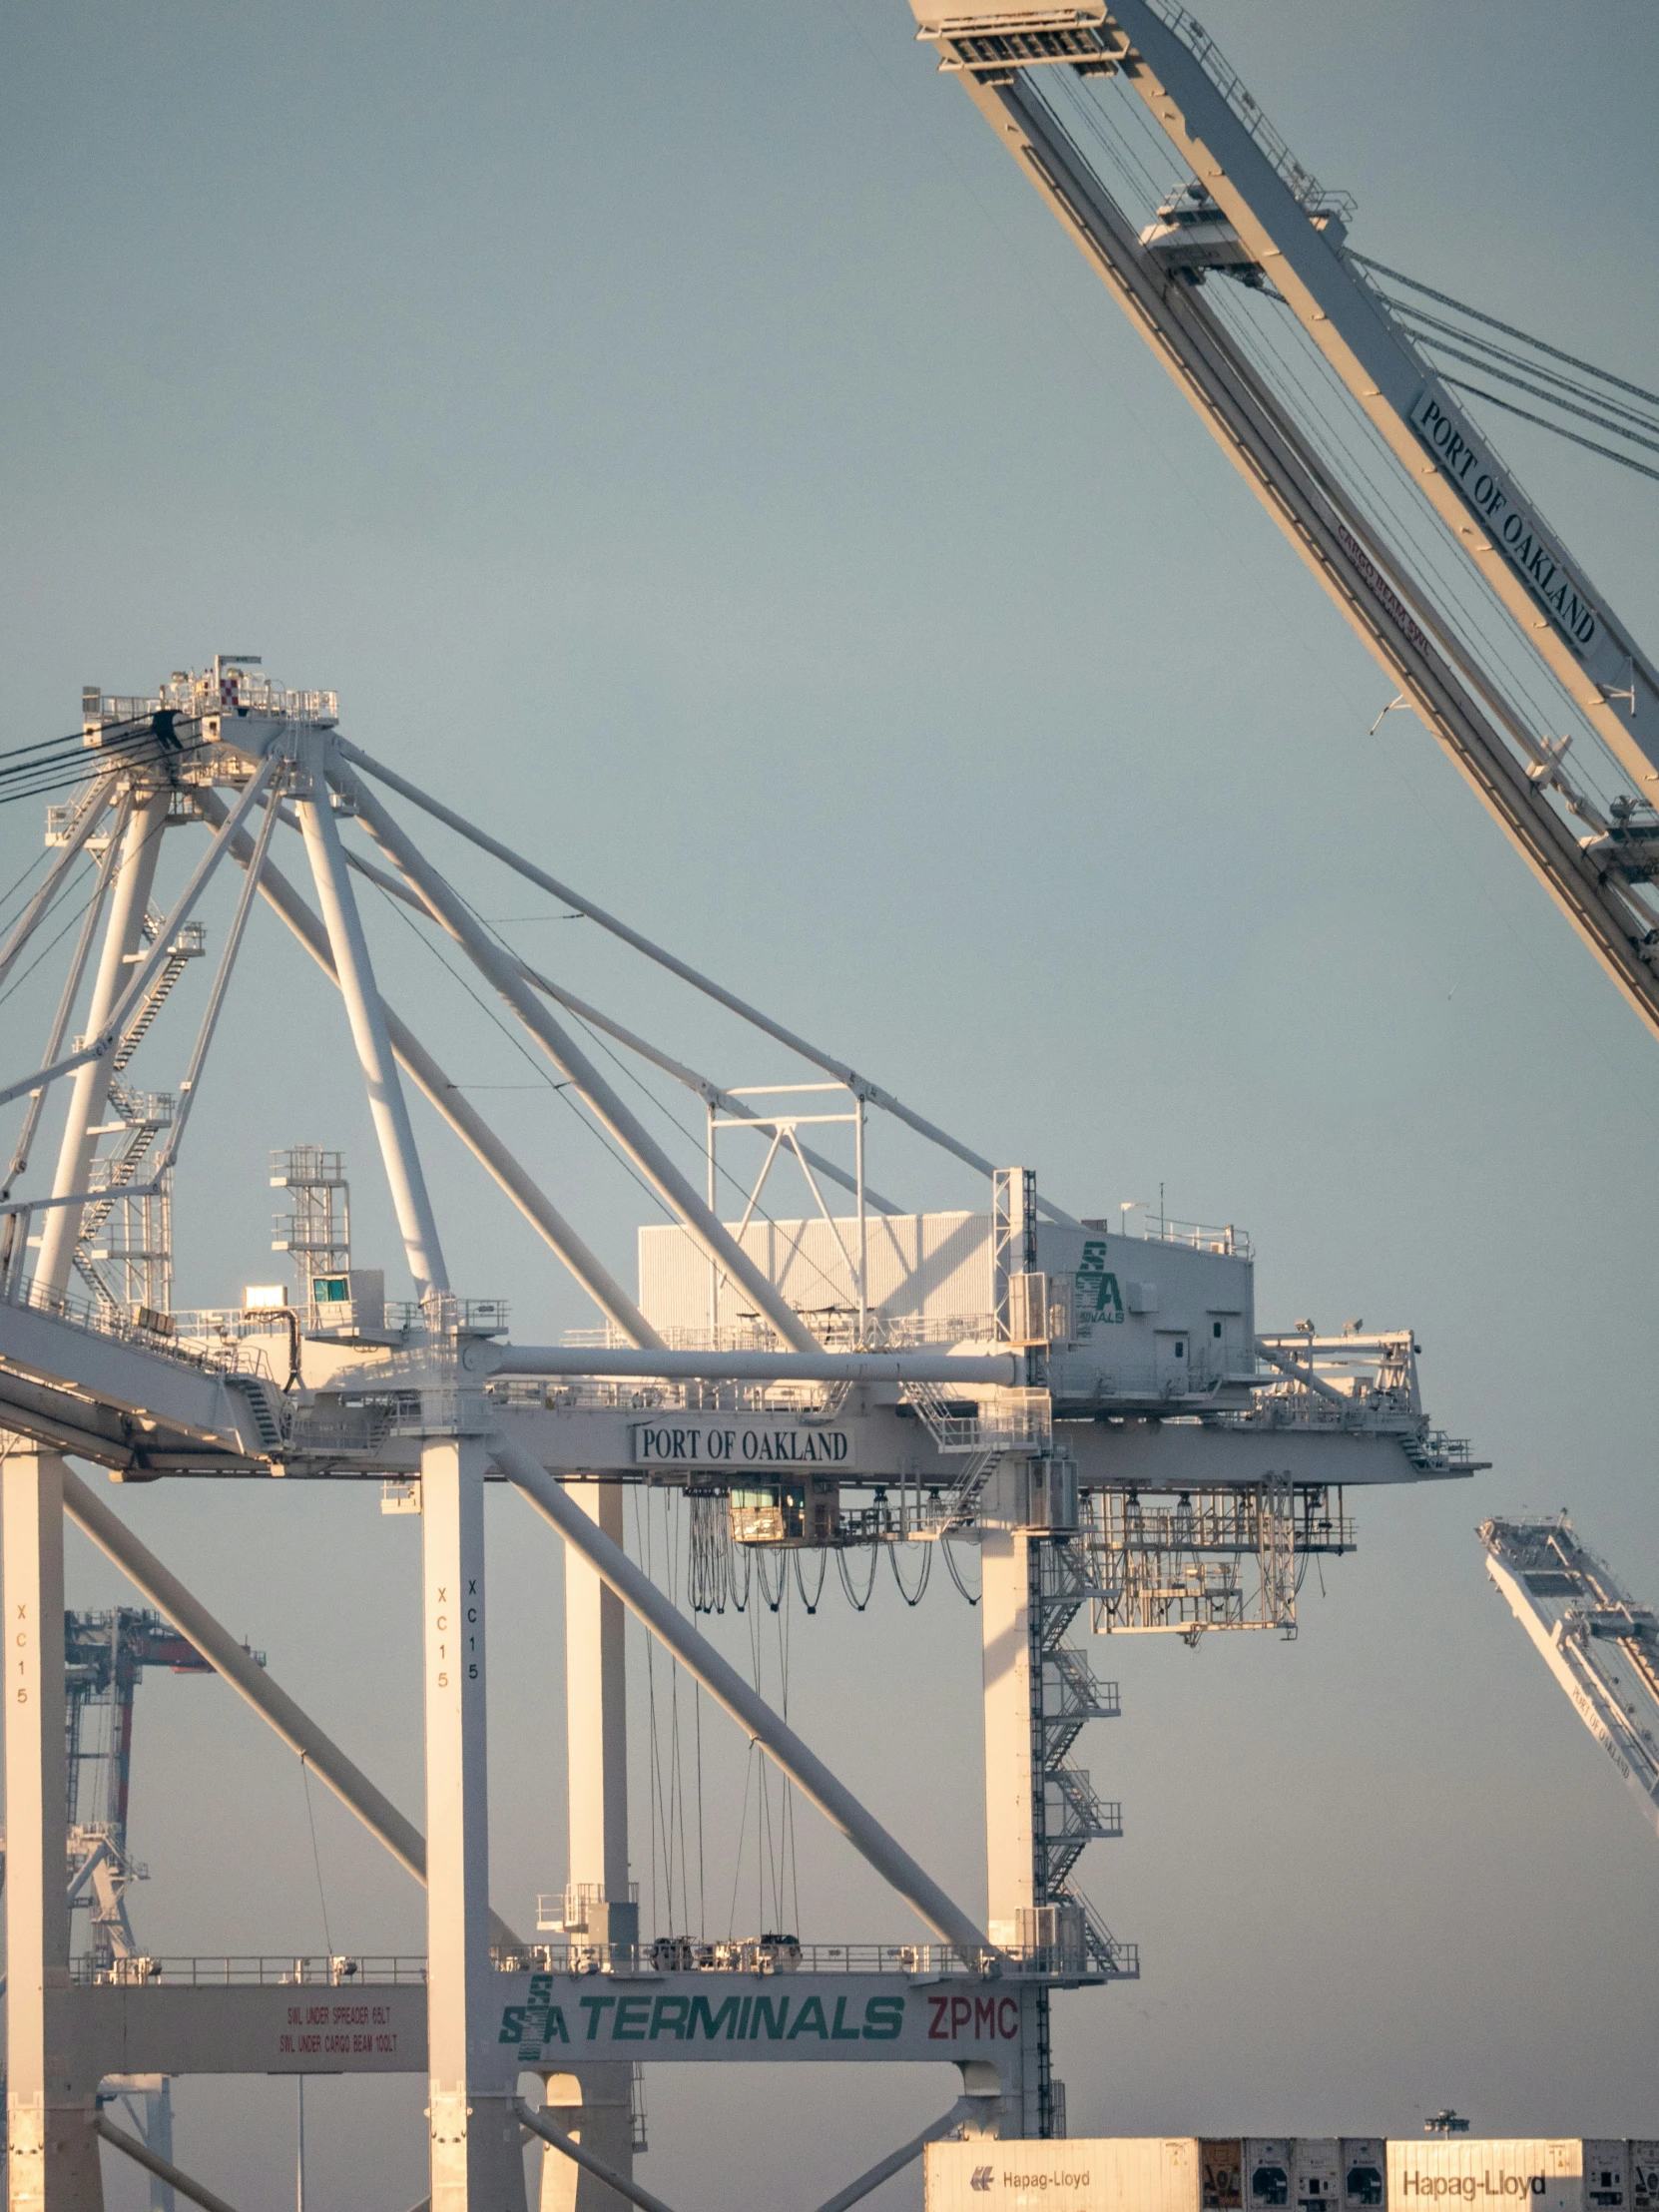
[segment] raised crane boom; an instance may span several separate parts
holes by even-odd
[[[1073,6],[911,2],[920,29],[1029,177],[1283,529],[1632,1002],[1659,1030],[1659,915],[1649,883],[1659,866],[1659,674],[1345,248],[1354,206],[1299,165],[1196,19],[1171,0],[1126,0]],[[1140,224],[1124,208],[1144,177],[1147,118],[1171,180]],[[1567,775],[1564,756],[1583,737],[1598,789]],[[1312,379],[1284,356],[1287,337],[1313,349]]]
[[[1608,1755],[1651,1826],[1659,1827],[1659,1627],[1652,1612],[1630,1600],[1604,1563],[1584,1548],[1565,1514],[1541,1524],[1488,1520],[1479,1529],[1489,1574],[1592,1735]]]

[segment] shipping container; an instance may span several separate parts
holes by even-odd
[[[1387,2212],[1437,2212],[1438,2207],[1462,2203],[1477,2212],[1499,2212],[1506,2204],[1524,2212],[1585,2212],[1582,2183],[1582,2142],[1578,2139],[1484,2139],[1455,2137],[1417,2141],[1392,2140],[1387,2143]]]
[[[1298,2212],[1336,2212],[1342,2201],[1342,2178],[1341,2141],[1334,2138],[1297,2138],[1291,2145],[1291,2200]]]
[[[1244,2145],[1241,2138],[1201,2140],[1200,2147],[1201,2212],[1242,2212],[1243,2165]]]
[[[925,2152],[925,2197],[927,2212],[1022,2212],[1025,2207],[1048,2206],[1058,2212],[1199,2212],[1199,2145],[1195,2139],[1139,2138],[1054,2141],[978,2139],[930,2145]]]
[[[925,2167],[927,2212],[982,2212],[1048,2205],[1065,2212],[1659,2212],[1659,2139],[1302,2138],[1122,2138],[1056,2142],[980,2140],[929,2146]]]
[[[1344,2212],[1368,2212],[1384,2205],[1386,2184],[1386,2143],[1382,2138],[1344,2138],[1341,2143]]]
[[[1627,2178],[1632,2212],[1659,2212],[1659,2140],[1633,2139],[1627,2142]]]
[[[1586,2212],[1623,2212],[1628,2203],[1627,2143],[1621,2139],[1584,2139],[1582,2146],[1583,2200]]]
[[[1284,2212],[1291,2202],[1291,2169],[1294,2138],[1246,2139],[1243,2167],[1245,2212]]]

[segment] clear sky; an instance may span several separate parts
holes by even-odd
[[[768,7],[63,4],[9,9],[0,93],[3,746],[73,729],[83,681],[134,692],[221,649],[258,649],[285,683],[337,688],[347,733],[1000,1159],[1030,1160],[1066,1206],[1096,1214],[1166,1186],[1172,1214],[1249,1225],[1263,1321],[1414,1325],[1433,1414],[1495,1464],[1474,1482],[1359,1499],[1361,1551],[1305,1588],[1302,1637],[1094,1645],[1125,1709],[1081,1751],[1128,1833],[1084,1862],[1086,1886],[1145,1960],[1139,1986],[1058,2006],[1073,2132],[1408,2132],[1449,2099],[1485,2133],[1658,2133],[1656,1844],[1484,1578],[1471,1528],[1488,1512],[1564,1505],[1641,1596],[1659,1597],[1653,1462],[1655,1047],[1412,719],[1366,734],[1390,692],[911,26],[903,0]],[[1306,163],[1359,197],[1358,248],[1646,383],[1659,340],[1653,255],[1659,26],[1636,0],[1565,12],[1522,0],[1374,9],[1206,0],[1205,20]],[[134,1915],[157,1952],[320,1949],[420,1947],[416,1894],[329,1802],[315,1807],[322,1899],[297,1769],[219,1685],[186,1676],[141,1691],[133,1843],[154,1873]],[[412,1524],[380,1519],[370,1492],[171,1484],[115,1496],[121,1509],[411,1811],[420,1795]],[[222,1305],[271,1273],[267,1153],[300,1139],[347,1150],[360,1262],[396,1268],[392,1232],[338,1007],[262,915],[204,1097],[177,1205],[180,1303]],[[823,1613],[792,1625],[791,1710],[939,1876],[974,1901],[979,1863],[975,1619],[945,1585],[908,1613],[889,1586],[856,1618],[830,1586]],[[952,2093],[939,2076],[652,2080],[648,2183],[683,2210],[819,2200]],[[496,1897],[511,1917],[563,1882],[560,1566],[552,1536],[491,1496]],[[626,1279],[640,1196],[387,912],[373,911],[376,959],[419,1023]],[[781,1062],[438,839],[432,848],[527,951],[729,1082],[768,1080]],[[1655,641],[1655,487],[1508,423],[1501,440],[1604,598]],[[418,1120],[458,1287],[511,1296],[522,1341],[585,1323],[584,1304],[421,1110]],[[314,2093],[312,2207],[398,2212],[420,2194],[421,2094],[414,2083]],[[182,2083],[178,2154],[248,2212],[290,2201],[291,2089]],[[800,1923],[823,1940],[904,1932],[906,1916],[803,1813]],[[741,1754],[707,1715],[710,1923],[724,1929]],[[981,1204],[973,1179],[878,1127],[869,1172],[918,1204]],[[45,971],[0,1012],[10,1067],[45,1019]],[[37,814],[0,812],[0,884],[36,854]],[[71,1602],[114,1602],[121,1587],[77,1540]],[[175,1082],[191,1024],[158,1027],[152,1083]],[[642,1725],[634,1851],[650,1876]],[[920,2204],[914,2175],[875,2203]]]

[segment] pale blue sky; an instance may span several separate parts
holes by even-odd
[[[1360,1499],[1362,1551],[1307,1589],[1301,1640],[1093,1646],[1126,1708],[1082,1753],[1129,1833],[1085,1862],[1086,1885],[1146,1960],[1140,1987],[1058,2008],[1074,2132],[1404,2132],[1449,2098],[1487,2132],[1659,2134],[1653,1840],[1482,1576],[1471,1525],[1489,1511],[1566,1504],[1641,1595],[1659,1596],[1652,1442],[1655,1047],[1411,720],[1366,735],[1389,691],[964,100],[913,44],[903,0],[721,9],[194,5],[11,8],[2,74],[5,745],[73,728],[83,681],[134,691],[221,648],[258,648],[286,683],[336,687],[347,732],[1001,1159],[1030,1159],[1065,1204],[1098,1213],[1167,1185],[1172,1212],[1251,1227],[1262,1318],[1414,1324],[1434,1415],[1496,1463],[1473,1483]],[[1204,18],[1304,161],[1359,196],[1358,247],[1646,383],[1659,337],[1653,271],[1655,15],[1631,0],[1566,13],[1524,0],[1379,9],[1207,0]],[[165,1485],[116,1502],[411,1809],[419,1803],[411,1529],[363,1493]],[[163,1951],[321,1947],[299,1775],[215,1683],[166,1678],[142,1692],[135,1813],[145,1939]],[[178,1208],[181,1303],[221,1304],[270,1271],[268,1149],[302,1138],[348,1150],[362,1261],[392,1260],[390,1226],[337,1008],[262,916],[205,1096]],[[978,1867],[974,1620],[946,1588],[907,1615],[890,1589],[859,1621],[836,1599],[796,1627],[792,1706],[892,1824],[970,1898]],[[799,2085],[653,2082],[648,2182],[684,2210],[827,2196],[866,2147],[947,2101],[945,2077]],[[558,1562],[553,1543],[492,1497],[497,1888],[512,1914],[563,1879]],[[1655,641],[1654,487],[1509,424],[1501,440],[1606,600]],[[512,1296],[524,1340],[584,1321],[582,1303],[420,1117],[458,1285]],[[397,2212],[420,2193],[414,2084],[314,2096],[313,2204]],[[523,946],[730,1082],[767,1080],[781,1063],[565,922],[514,921]],[[250,2212],[287,2201],[288,2089],[181,2086],[180,2155]],[[503,1089],[488,1109],[626,1276],[639,1195],[543,1095]],[[419,1947],[415,1894],[329,1805],[317,1807],[330,1921],[346,1948]],[[389,987],[480,1084],[531,1078],[388,914],[369,914]],[[904,1916],[803,1815],[803,1929],[830,1940],[900,1929]],[[973,1181],[878,1128],[870,1174],[923,1204],[977,1204]],[[493,915],[549,915],[433,842]],[[38,821],[0,813],[0,883],[33,856]],[[75,1601],[110,1601],[116,1583],[77,1545]],[[21,1048],[45,1017],[26,991],[0,1018]]]

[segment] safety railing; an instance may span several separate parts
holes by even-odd
[[[787,1936],[706,1940],[673,1937],[627,1945],[576,1941],[545,1943],[492,1950],[493,1961],[501,1971],[645,1977],[672,1972],[773,1974],[889,1974],[911,1978],[982,1978],[1022,1974],[1048,1978],[1057,1972],[1055,1946],[986,1947],[966,1955],[942,1943],[800,1943]],[[1094,1971],[1072,1958],[1063,1970],[1070,1974]]]
[[[1105,1232],[1250,1260],[1254,1258],[1252,1238],[1234,1224],[1207,1224],[1183,1221],[1148,1212],[1138,1206],[1121,1208],[1118,1221],[1085,1218],[1081,1226],[1088,1230]],[[1142,1223],[1138,1230],[1133,1226],[1138,1212]]]
[[[47,1316],[94,1335],[129,1344],[199,1370],[214,1373],[246,1372],[251,1365],[268,1374],[269,1369],[247,1361],[238,1343],[203,1340],[184,1343],[155,1324],[163,1318],[177,1323],[191,1317],[150,1315],[142,1321],[119,1310],[48,1288],[31,1277],[5,1303]]]
[[[1357,212],[1357,204],[1351,193],[1329,190],[1295,158],[1287,141],[1267,117],[1235,68],[1227,60],[1206,28],[1178,0],[1147,0],[1150,7],[1193,54],[1208,77],[1310,218],[1335,215],[1347,227]]]
[[[704,1940],[665,1938],[633,1945],[605,1945],[574,1941],[491,1948],[497,1971],[643,1977],[671,1972],[747,1973],[887,1974],[913,1979],[1074,1976],[1103,1970],[1051,1945],[987,1947],[964,1955],[942,1943],[803,1943],[777,1937]],[[427,1980],[427,1958],[414,1954],[156,1956],[141,1954],[100,1964],[87,1955],[72,1962],[71,1978],[81,1985],[193,1987],[266,1986],[341,1991],[388,1986],[422,1986]],[[1113,1971],[1133,1970],[1130,1945],[1114,1944],[1122,1959]]]
[[[408,1954],[168,1956],[140,1954],[99,1965],[89,1957],[78,1958],[72,1965],[72,1979],[83,1984],[133,1986],[305,1986],[339,1989],[361,1986],[425,1984],[427,1973],[426,1957]]]

